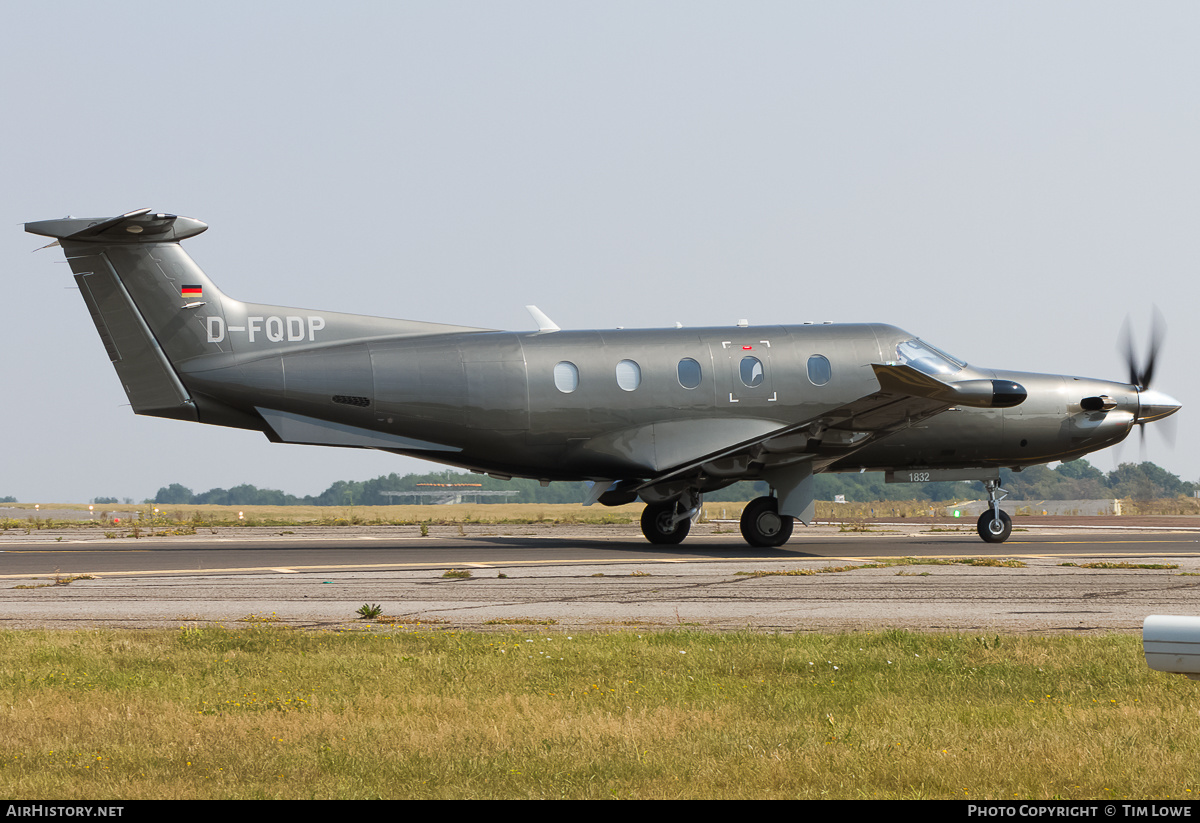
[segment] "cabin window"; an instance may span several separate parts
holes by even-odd
[[[557,389],[564,393],[569,393],[573,392],[578,388],[579,382],[579,372],[577,367],[573,363],[566,361],[562,361],[555,365],[553,372],[554,382]]]
[[[751,388],[759,386],[763,382],[765,374],[763,364],[758,358],[751,356],[747,356],[742,359],[740,366],[740,377],[744,385]]]
[[[829,360],[823,355],[813,355],[808,360],[807,368],[809,380],[815,385],[822,386],[828,383],[831,378],[831,365]]]
[[[698,387],[702,380],[702,372],[700,364],[696,360],[689,358],[683,358],[678,365],[678,379],[681,386],[687,389],[694,389]]]
[[[624,391],[631,392],[635,390],[640,386],[641,374],[639,363],[627,359],[619,362],[616,367],[616,379],[619,387]]]

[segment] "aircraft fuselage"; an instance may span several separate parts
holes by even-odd
[[[668,469],[689,455],[715,449],[734,438],[744,440],[834,410],[878,388],[868,364],[893,360],[896,345],[914,335],[884,324],[815,325],[648,330],[563,331],[546,333],[483,332],[411,337],[381,337],[363,342],[312,346],[306,339],[293,351],[228,355],[229,364],[218,368],[209,357],[194,371],[185,363],[179,373],[186,386],[236,409],[273,408],[335,423],[437,444],[455,451],[397,447],[393,450],[478,470],[553,480],[644,477]],[[981,374],[1022,384],[1030,396],[1013,408],[955,408],[828,464],[835,471],[1032,465],[1088,452],[1122,440],[1133,424],[1138,399],[1120,384],[1083,378],[985,370]],[[1079,407],[1080,398],[1103,394],[1123,398],[1116,409],[1088,414]],[[817,356],[830,364],[823,385],[816,385],[807,364]],[[743,362],[753,357],[761,365],[743,381]]]
[[[25,224],[28,231],[57,239],[135,413],[258,430],[276,442],[381,449],[508,477],[595,481],[589,501],[612,505],[643,499],[643,531],[653,543],[682,541],[703,493],[743,479],[765,479],[774,494],[751,502],[742,515],[742,534],[754,546],[776,546],[789,539],[793,520],[812,521],[816,472],[909,469],[909,479],[954,470],[985,483],[992,506],[978,526],[985,541],[1006,540],[1012,523],[998,506],[999,467],[1020,467],[1080,456],[1122,440],[1133,426],[1164,417],[1180,408],[1172,398],[1149,389],[1157,342],[1142,369],[1131,362],[1131,383],[976,368],[891,325],[867,324],[562,331],[535,309],[539,332],[513,332],[240,302],[224,295],[179,245],[207,228],[201,221],[143,210],[105,219],[68,218]]]

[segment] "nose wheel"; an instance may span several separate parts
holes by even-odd
[[[1012,529],[1012,522],[1010,516],[1005,512],[999,511],[998,516],[990,509],[983,512],[977,523],[977,530],[981,538],[987,543],[1003,543],[1010,537]]]
[[[987,543],[1003,543],[1011,536],[1012,527],[1011,517],[999,508],[999,501],[1007,496],[1007,492],[1000,488],[997,480],[986,480],[984,484],[989,496],[989,506],[981,515],[977,523],[977,530],[981,538]]]

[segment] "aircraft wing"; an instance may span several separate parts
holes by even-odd
[[[953,383],[925,374],[905,364],[872,364],[881,389],[836,408],[824,411],[810,419],[769,430],[693,457],[654,475],[629,491],[639,491],[679,477],[699,473],[717,477],[745,477],[763,469],[811,460],[813,473],[818,472],[871,443],[919,423],[958,405],[981,407],[1015,405],[1003,390],[1016,384],[993,385],[1002,381],[975,379]]]

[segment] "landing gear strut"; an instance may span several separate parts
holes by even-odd
[[[1003,543],[1010,537],[1012,529],[1012,522],[1010,516],[999,508],[999,501],[1007,496],[1007,492],[1000,488],[998,480],[985,480],[984,484],[989,496],[989,508],[982,513],[977,523],[977,530],[981,538],[987,543]],[[997,492],[1002,493],[998,498]]]
[[[793,518],[779,514],[777,497],[760,497],[752,501],[744,508],[740,522],[740,527],[743,538],[752,546],[761,548],[782,546],[792,535],[794,524]]]

